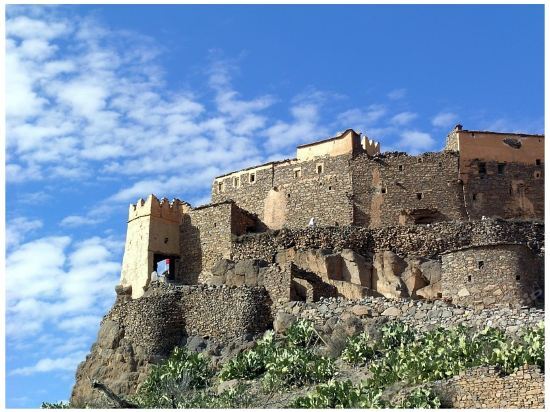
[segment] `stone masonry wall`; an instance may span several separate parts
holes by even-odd
[[[366,297],[358,300],[347,300],[340,298],[323,298],[316,302],[291,302],[279,305],[278,312],[291,314],[298,318],[310,320],[320,327],[326,324],[333,324],[354,316],[364,320],[376,318],[386,318],[390,320],[399,320],[414,327],[420,331],[426,331],[440,326],[447,328],[463,325],[480,330],[488,326],[503,329],[508,335],[515,335],[524,327],[533,327],[544,320],[544,310],[540,309],[498,308],[490,308],[479,310],[451,304],[438,300],[432,302],[426,301],[415,301],[408,299],[389,299],[381,297]]]
[[[407,210],[430,209],[436,211],[431,218],[433,222],[448,220],[459,220],[465,217],[462,189],[458,180],[458,154],[454,152],[426,153],[416,156],[410,156],[404,153],[393,153],[389,152],[370,158],[365,155],[356,156],[352,162],[353,197],[355,209],[354,223],[363,226],[376,227],[399,224],[401,212]]]
[[[196,284],[201,271],[209,267],[217,260],[228,257],[231,249],[232,229],[232,202],[224,202],[194,209],[184,216],[183,222],[180,228],[181,259],[178,273],[182,275],[180,281],[186,284]]]
[[[242,236],[234,240],[231,255],[233,260],[260,259],[273,263],[276,252],[292,247],[300,249],[315,248],[324,248],[336,250],[351,249],[364,256],[376,251],[390,250],[403,257],[410,256],[436,257],[445,252],[472,245],[494,243],[518,243],[525,244],[536,254],[542,256],[544,243],[544,224],[534,222],[487,219],[482,221],[462,222],[442,222],[429,225],[395,226],[373,229],[352,226],[338,227],[320,227],[274,231]]]
[[[311,217],[315,217],[318,225],[348,225],[352,223],[353,211],[350,198],[351,194],[350,155],[342,155],[333,157],[321,157],[315,160],[298,162],[294,161],[275,162],[269,167],[246,171],[238,174],[238,185],[234,181],[237,175],[233,174],[215,181],[212,188],[212,198],[213,202],[232,199],[240,207],[257,215],[263,221],[269,221],[264,212],[269,205],[270,192],[274,190],[282,195],[275,206],[284,209],[281,214],[285,216],[285,227],[293,228],[306,227]],[[255,173],[254,182],[250,182],[250,173]],[[218,185],[221,181],[224,187],[220,193]]]
[[[520,369],[507,376],[502,376],[495,367],[478,367],[469,369],[446,381],[442,381],[433,385],[435,391],[440,397],[443,407],[450,408],[486,409],[495,408],[544,409],[544,375],[538,367],[531,365],[526,365]]]
[[[463,167],[467,175],[463,177],[466,203],[470,218],[479,219],[483,216],[491,217],[496,216],[505,218],[544,219],[544,165],[530,165],[514,163],[483,162],[485,166],[485,173],[480,173],[478,161],[473,161]]]
[[[519,306],[532,304],[536,297],[542,295],[543,285],[543,263],[541,258],[536,258],[528,247],[521,245],[504,245],[497,245],[467,248],[442,255],[442,293],[444,298],[451,298],[453,302],[474,307],[479,307],[497,305],[512,305]]]

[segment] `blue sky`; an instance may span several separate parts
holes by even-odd
[[[128,204],[152,192],[161,197],[178,197],[196,205],[208,202],[210,183],[214,176],[273,159],[293,157],[297,144],[328,137],[345,128],[356,128],[381,143],[382,150],[401,150],[413,153],[440,150],[447,132],[459,121],[465,128],[543,133],[544,87],[543,6],[150,6],[67,6],[53,7],[7,7],[6,81],[7,85],[6,120],[6,186],[7,308],[6,398],[8,407],[38,407],[41,401],[65,400],[69,397],[77,364],[84,358],[96,336],[101,317],[112,305],[122,257]]]

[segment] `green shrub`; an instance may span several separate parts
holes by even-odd
[[[289,346],[309,347],[314,345],[317,337],[317,333],[312,322],[302,319],[292,324],[286,331],[286,340]]]
[[[439,398],[431,389],[421,388],[417,388],[409,394],[398,402],[390,404],[389,407],[392,408],[415,409],[419,408],[426,409],[437,409],[441,406],[441,402]]]
[[[179,401],[184,391],[203,388],[208,385],[210,379],[213,375],[213,371],[210,366],[208,359],[201,354],[189,351],[185,348],[176,347],[168,359],[164,362],[158,365],[153,366],[149,375],[140,388],[134,399],[140,406],[147,407],[174,407]]]
[[[71,408],[69,402],[59,401],[60,402],[52,403],[46,402],[42,402],[41,407],[43,409],[67,409]]]
[[[348,363],[356,366],[365,364],[374,357],[376,352],[372,346],[367,332],[364,332],[356,336],[349,338],[345,347],[341,355],[343,360]]]
[[[315,409],[340,408],[381,408],[385,406],[380,398],[382,391],[378,389],[374,389],[359,385],[355,386],[350,380],[342,381],[331,381],[327,383],[318,385],[313,392],[306,396],[295,399],[290,406],[292,408],[311,408]]]
[[[253,379],[260,376],[266,372],[266,364],[272,356],[276,348],[273,331],[268,331],[262,339],[258,340],[255,347],[251,349],[241,353],[224,365],[219,375],[220,379],[223,381],[234,379]]]

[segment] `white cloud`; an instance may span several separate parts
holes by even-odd
[[[397,144],[397,147],[402,150],[408,151],[412,154],[416,154],[433,149],[436,142],[428,133],[413,130],[409,130],[402,133],[400,139]]]
[[[18,245],[23,241],[26,235],[35,231],[43,226],[43,222],[39,219],[29,219],[25,217],[18,217],[7,221],[6,228],[6,244],[7,250]]]
[[[398,100],[404,98],[406,94],[406,89],[402,88],[398,88],[400,89],[395,89],[389,92],[387,96],[388,96],[389,99],[394,100]]]
[[[432,125],[436,127],[444,128],[448,128],[452,127],[458,118],[458,116],[456,113],[448,112],[442,112],[438,114],[432,119]]]
[[[397,125],[404,125],[409,123],[417,117],[416,113],[409,112],[405,111],[407,112],[402,112],[395,115],[391,118],[391,123],[393,123]]]
[[[77,227],[89,225],[95,225],[100,222],[100,220],[91,218],[88,216],[71,215],[66,217],[61,220],[60,225],[66,227]]]
[[[86,352],[82,351],[74,352],[66,356],[58,358],[45,358],[40,360],[32,366],[18,368],[11,371],[10,375],[21,375],[26,376],[38,373],[57,371],[74,371],[79,363],[84,359]]]
[[[368,129],[383,117],[387,113],[387,109],[385,106],[378,104],[373,104],[364,109],[351,109],[341,113],[338,116],[338,121],[341,126],[345,128],[352,128],[358,131],[368,132]]]

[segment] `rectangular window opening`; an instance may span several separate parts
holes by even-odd
[[[541,165],[541,159],[536,159],[536,164],[537,166]]]
[[[317,167],[317,174],[319,174],[323,173],[323,166],[322,164],[318,164]]]
[[[240,185],[240,177],[234,177],[233,180],[233,186],[235,187],[239,187]]]
[[[382,194],[386,194],[387,193],[387,189],[384,187],[385,188],[381,188],[381,192]]]
[[[479,175],[485,175],[486,173],[486,163],[484,162],[480,162],[478,165],[478,171]]]
[[[224,183],[220,182],[218,184],[218,193],[222,193],[223,191],[223,184]]]
[[[398,165],[398,169],[399,171],[403,171],[403,165]]]
[[[516,281],[519,281],[520,279],[520,275],[516,275]]]
[[[294,170],[294,178],[296,179],[301,177],[301,169],[298,169]]]
[[[256,180],[256,174],[254,173],[250,173],[249,177],[249,181],[250,183],[254,183]]]
[[[477,193],[474,193],[472,196],[472,200],[476,201],[477,199]]]
[[[416,193],[416,196],[417,200],[422,200],[424,195],[422,194],[424,193],[418,192],[420,193]]]
[[[468,282],[472,282],[472,276],[470,275],[468,275]]]
[[[497,171],[499,175],[500,175],[504,174],[505,164],[503,163],[499,163],[497,166]]]
[[[482,269],[484,266],[484,261],[478,261],[478,269]]]

